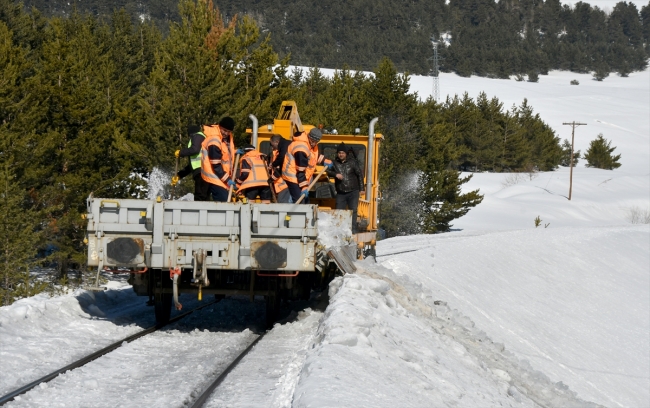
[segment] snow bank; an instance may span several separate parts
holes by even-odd
[[[399,282],[419,282],[409,287],[410,293],[417,293],[418,287],[451,309],[457,309],[496,342],[500,343],[527,366],[548,376],[550,382],[567,384],[581,398],[608,406],[635,407],[650,406],[650,347],[647,340],[650,332],[650,226],[629,227],[540,229],[487,233],[456,233],[391,239],[378,243],[378,258],[386,268],[391,268],[399,277]],[[380,255],[399,252],[410,245],[424,248],[417,251],[390,256]],[[549,406],[565,406],[554,402]]]
[[[492,343],[485,333],[475,328],[470,320],[431,297],[420,287],[406,279],[407,287],[395,282],[402,279],[386,269],[367,261],[357,264],[360,273],[335,279],[330,286],[330,304],[319,328],[317,340],[307,360],[294,396],[294,407],[314,406],[325,407],[354,406],[390,407],[454,406],[469,407],[487,406],[532,407],[537,403],[550,406],[592,407],[596,405],[581,400],[562,383],[554,384],[545,376],[504,350],[503,345]]]

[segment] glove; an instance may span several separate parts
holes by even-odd
[[[227,183],[230,186],[234,188],[236,185],[236,183],[231,179],[229,179]]]
[[[305,198],[307,198],[309,193],[310,192],[306,189],[305,189],[301,191],[300,195],[305,196]]]
[[[244,155],[245,153],[246,152],[242,149],[240,148],[236,150],[236,154],[240,155]]]
[[[180,156],[180,150],[176,150],[174,154],[176,158],[179,158]]]
[[[324,163],[324,165],[328,170],[333,168],[333,163],[331,162],[329,163]]]
[[[176,175],[174,175],[171,179],[171,186],[175,186],[178,182],[179,181],[179,177]]]
[[[270,184],[273,184],[274,182],[273,178],[268,178],[267,182]]]

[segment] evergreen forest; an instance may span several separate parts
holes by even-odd
[[[321,123],[342,133],[351,133],[358,127],[367,134],[370,119],[380,117],[376,129],[386,137],[381,149],[380,184],[383,195],[380,205],[380,224],[388,236],[449,231],[455,220],[483,200],[478,191],[462,192],[460,187],[470,179],[459,170],[517,171],[554,170],[564,158],[560,140],[524,100],[519,106],[506,107],[496,98],[489,99],[485,94],[456,96],[441,103],[431,100],[423,101],[409,92],[409,75],[400,73],[390,58],[380,59],[370,75],[344,67],[328,78],[317,68],[302,71],[289,68],[290,58],[280,56],[272,47],[272,40],[249,15],[231,19],[226,23],[216,6],[203,0],[179,0],[180,19],[164,34],[154,22],[133,20],[126,10],[116,10],[107,21],[78,11],[63,17],[49,17],[8,0],[0,0],[0,149],[0,294],[3,305],[28,292],[29,268],[44,261],[57,267],[63,279],[69,269],[84,268],[86,197],[146,198],[148,177],[154,169],[165,169],[171,177],[175,150],[187,142],[186,126],[193,123],[214,123],[227,114],[236,120],[236,145],[246,142],[247,115],[254,113],[262,124],[272,122],[282,100],[296,100],[303,123]]]
[[[226,21],[245,15],[253,19],[263,34],[271,34],[271,44],[281,58],[290,55],[292,64],[325,68],[350,68],[371,71],[385,56],[392,60],[398,71],[426,75],[432,71],[432,38],[440,42],[441,70],[465,76],[474,75],[504,78],[514,75],[538,76],[556,68],[578,72],[597,72],[600,79],[612,71],[624,76],[633,71],[645,69],[650,52],[650,3],[639,10],[635,4],[623,1],[606,10],[578,1],[573,7],[561,4],[560,0],[415,0],[411,1],[387,0],[326,1],[300,0],[289,3],[277,0],[220,0],[214,4],[221,10]],[[67,16],[76,9],[108,20],[115,9],[124,8],[133,19],[152,21],[166,34],[169,30],[169,23],[182,21],[174,0],[86,0],[82,1],[44,0],[25,0],[26,7],[35,7],[48,16]]]

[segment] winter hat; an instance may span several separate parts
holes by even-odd
[[[187,133],[190,135],[197,133],[201,131],[201,127],[199,125],[191,124],[187,126]]]
[[[322,132],[318,129],[316,128],[312,128],[309,132],[308,137],[313,140],[317,142],[321,140],[322,136]]]
[[[250,151],[255,150],[255,147],[254,146],[249,144],[249,145],[244,146],[243,150],[247,152]]]
[[[233,130],[235,126],[235,121],[230,117],[225,117],[220,120],[219,125],[221,127],[230,131],[234,131]]]
[[[342,151],[347,153],[347,147],[342,141],[337,147],[336,153],[337,151],[337,153]]]

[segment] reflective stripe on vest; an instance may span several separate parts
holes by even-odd
[[[238,192],[250,188],[268,186],[268,177],[266,169],[266,165],[259,152],[254,150],[248,152],[242,157],[242,161],[246,161],[250,167],[248,170],[248,176],[239,187]],[[239,171],[244,172],[243,168]]]
[[[203,180],[211,184],[227,189],[226,180],[232,176],[232,166],[231,162],[232,152],[234,151],[233,138],[231,137],[228,144],[224,144],[218,125],[204,126],[204,133],[206,137],[202,144],[201,153],[201,173]],[[209,147],[213,145],[216,146],[221,150],[222,156],[221,160],[217,164],[221,164],[225,175],[224,180],[220,179],[214,172],[209,156]]]
[[[190,156],[189,157],[192,170],[193,170],[197,169],[201,167],[201,149],[197,154]],[[205,134],[202,132],[197,132],[197,134],[199,134],[203,136],[205,141]],[[192,141],[191,138],[188,144],[188,148],[191,148]]]
[[[297,175],[297,169],[295,159],[295,154],[298,152],[303,152],[310,161],[311,157],[311,151],[306,132],[303,132],[300,136],[294,137],[294,141],[288,147],[284,160],[282,171],[282,176],[284,180],[297,184],[298,184]],[[306,180],[310,180],[308,176]]]

